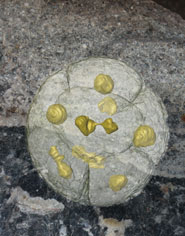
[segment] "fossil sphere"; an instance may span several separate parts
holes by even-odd
[[[167,113],[161,99],[145,86],[144,82],[136,72],[124,63],[113,59],[105,58],[90,58],[70,65],[66,68],[50,76],[44,83],[35,96],[28,115],[27,131],[28,145],[32,160],[40,175],[55,191],[70,200],[78,202],[85,205],[106,206],[123,203],[138,195],[147,183],[154,172],[157,165],[166,151],[169,137],[169,131],[166,123]]]

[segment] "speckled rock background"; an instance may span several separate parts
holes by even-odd
[[[73,1],[15,0],[1,0],[0,5],[0,129],[0,205],[0,235],[6,236],[17,235],[87,235],[91,236],[108,235],[176,235],[181,236],[185,235],[184,219],[185,215],[184,201],[185,197],[185,122],[180,118],[185,112],[185,22],[179,15],[164,8],[149,0],[123,0],[87,1],[77,0]],[[158,167],[156,173],[141,195],[129,202],[127,206],[122,206],[110,208],[94,208],[82,207],[66,201],[52,192],[38,176],[33,167],[27,150],[25,129],[26,115],[34,95],[46,77],[53,72],[63,68],[70,63],[90,56],[106,56],[124,61],[138,72],[148,86],[162,98],[169,114],[168,123],[170,130],[169,148],[163,160]],[[36,211],[34,215],[29,209],[31,201],[40,203],[37,198],[30,200],[28,195],[23,192],[28,191],[31,197],[53,198],[65,204],[64,210],[57,206],[54,212],[47,208],[44,216]],[[24,196],[29,199],[26,212],[19,207]],[[118,219],[119,222],[104,219],[99,217]]]

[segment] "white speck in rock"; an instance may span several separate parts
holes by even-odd
[[[60,221],[61,225],[59,232],[59,236],[67,236],[67,231],[66,227],[63,223],[63,221]]]
[[[87,45],[86,44],[82,44],[82,46],[85,50],[87,47]]]
[[[29,7],[29,3],[24,3],[25,8],[26,7]]]

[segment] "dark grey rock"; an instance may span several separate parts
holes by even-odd
[[[106,235],[106,228],[99,224],[100,217],[117,219],[119,221],[124,220],[133,222],[125,229],[125,235],[132,236],[132,235],[141,236],[141,235],[152,236],[160,235],[165,236],[183,236],[185,231],[184,223],[185,207],[184,203],[185,195],[185,179],[158,177],[153,177],[149,183],[144,189],[142,193],[130,201],[125,205],[119,205],[110,207],[96,208],[82,205],[68,201],[52,191],[40,177],[34,169],[32,165],[25,141],[25,127],[14,127],[10,128],[2,127],[0,129],[0,220],[0,232],[2,236],[25,236],[38,235],[51,236],[85,235],[102,236]],[[29,193],[31,197],[40,197],[44,199],[54,199],[61,203],[65,206],[64,210],[60,212],[53,212],[44,215],[38,214],[23,213],[13,200],[13,202],[9,201],[12,189],[16,187],[21,188]]]

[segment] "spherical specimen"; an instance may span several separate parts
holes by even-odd
[[[49,77],[41,87],[33,102],[28,115],[28,124],[27,129],[29,150],[35,166],[41,175],[53,189],[68,199],[87,205],[106,206],[123,203],[139,194],[148,182],[161,158],[166,150],[169,136],[169,132],[166,123],[167,115],[166,110],[160,98],[144,85],[143,81],[135,71],[122,62],[106,58],[92,58],[69,65],[66,70],[62,70]]]

